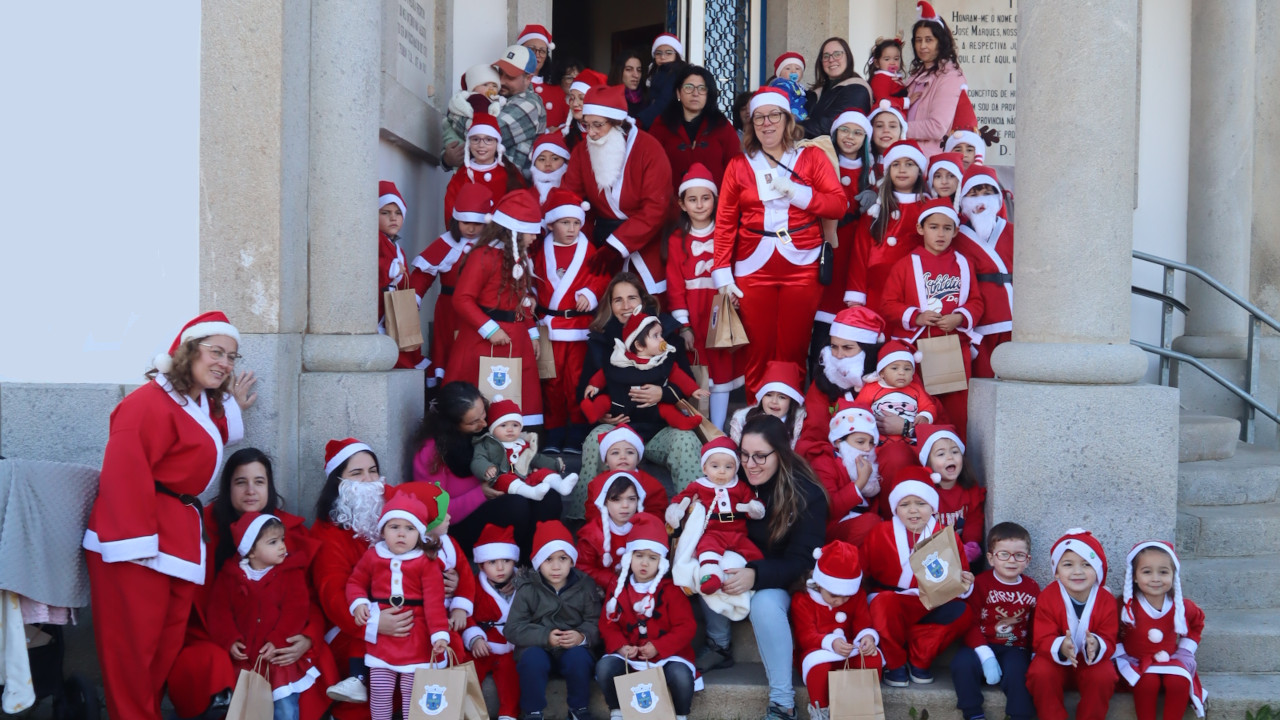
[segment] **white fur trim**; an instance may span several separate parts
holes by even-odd
[[[770,382],[762,386],[757,392],[755,396],[757,404],[761,402],[766,393],[771,392],[778,392],[788,397],[799,405],[803,405],[805,401],[804,397],[799,390],[781,382]]]
[[[185,342],[194,338],[203,338],[218,335],[223,335],[231,337],[239,343],[240,335],[237,329],[229,323],[219,322],[202,322],[191,326],[181,333],[180,342]]]
[[[645,539],[637,539],[628,542],[624,551],[629,554],[639,550],[646,550],[654,552],[663,557],[667,556],[669,552],[669,546],[665,544]]]
[[[705,465],[708,460],[712,455],[719,454],[724,454],[732,457],[735,463],[735,469],[738,465],[739,461],[738,455],[732,452],[728,448],[716,446],[702,453],[700,463],[700,465]]]
[[[585,222],[585,213],[580,205],[571,205],[568,204],[555,207],[549,210],[544,217],[543,224],[549,225],[561,219],[568,218],[573,218],[577,219],[581,222]]]
[[[584,104],[582,111],[583,116],[593,115],[615,120],[622,121],[629,119],[625,109],[614,108],[609,106],[594,104]]]
[[[486,223],[491,219],[488,213],[483,213],[461,212],[455,208],[452,214],[454,219],[460,222],[479,223]]]
[[[904,351],[895,351],[887,355],[879,360],[876,368],[877,372],[882,371],[891,363],[901,360],[905,360],[911,363],[914,367],[916,363],[914,357],[911,353]]]
[[[950,431],[941,431],[931,435],[919,446],[918,457],[922,466],[928,467],[927,460],[933,446],[938,439],[950,439],[955,443],[963,454],[966,448],[964,444],[956,434]]]
[[[834,139],[837,129],[843,125],[852,124],[862,128],[868,137],[872,135],[872,128],[870,122],[864,114],[858,111],[852,110],[846,110],[838,116],[832,124],[830,134]]]
[[[963,173],[958,165],[948,160],[939,160],[935,157],[931,162],[928,171],[928,180],[931,182],[936,171],[940,169],[947,169],[957,180],[962,179]]]
[[[399,519],[407,521],[417,529],[420,535],[420,540],[425,538],[427,531],[425,524],[418,518],[411,513],[401,510],[391,510],[384,513],[379,520],[377,529],[380,534],[385,526],[391,519]]]
[[[687,189],[700,187],[708,189],[714,194],[718,196],[718,188],[713,181],[702,178],[694,178],[683,182],[678,186],[677,197],[681,197]]]
[[[514,218],[501,211],[498,211],[493,214],[492,221],[514,232],[537,234],[541,234],[542,228],[539,223],[531,222],[525,222]]]
[[[345,447],[337,453],[325,464],[325,472],[326,476],[332,474],[341,464],[354,455],[360,452],[368,452],[373,455],[372,448],[361,442],[356,442]]]
[[[846,578],[830,576],[823,572],[819,566],[815,565],[812,576],[816,585],[834,595],[845,596],[855,595],[859,591],[862,575],[852,578]]]
[[[237,548],[238,553],[243,557],[248,555],[256,541],[264,525],[273,520],[279,520],[276,516],[268,514],[262,514],[253,520]]]
[[[1000,198],[1000,202],[1003,203],[1002,190],[996,180],[984,174],[978,174],[971,177],[963,183],[958,194],[961,197],[967,196],[968,192],[977,187],[984,185],[992,187],[997,190],[996,197]]]
[[[749,116],[753,116],[758,109],[771,106],[779,108],[784,111],[789,112],[790,108],[784,95],[776,92],[766,92],[753,95],[749,103]]]
[[[568,555],[572,562],[576,564],[578,557],[577,549],[571,544],[563,540],[554,540],[547,543],[539,549],[532,559],[532,564],[535,570],[552,555],[558,551],[563,551]]]
[[[939,496],[935,488],[916,480],[907,480],[898,484],[889,495],[890,511],[895,511],[902,499],[911,496],[916,496],[926,501],[936,514],[939,507]]]
[[[875,344],[884,340],[884,335],[873,331],[840,323],[832,322],[828,335],[858,343],[869,344]],[[861,299],[854,298],[855,301],[865,302],[865,294],[861,294]],[[845,296],[846,301],[850,299],[850,291]]]
[[[975,150],[975,157],[980,158],[984,157],[984,150],[986,143],[979,134],[970,130],[955,131],[946,141],[945,146],[945,152],[952,152],[957,145],[964,143],[973,146]]]
[[[474,123],[467,131],[466,137],[469,139],[472,137],[479,136],[489,137],[501,142],[501,134],[493,127],[485,123]]]
[[[950,207],[939,206],[936,206],[925,209],[918,217],[917,224],[923,226],[924,221],[929,215],[936,214],[943,214],[952,219],[957,228],[959,227],[959,219],[958,215],[954,209]]]
[[[500,416],[488,425],[491,432],[494,427],[502,423],[513,420],[522,421],[523,415],[520,413],[507,413],[507,414]]]
[[[489,561],[503,559],[518,561],[519,557],[519,548],[516,544],[500,543],[489,543],[484,545],[479,545],[474,548],[473,555],[474,562],[478,564]]]
[[[404,202],[399,196],[392,194],[388,194],[379,196],[378,206],[379,210],[387,204],[395,204],[400,208],[403,217],[407,218],[407,208]]]
[[[673,48],[682,60],[685,56],[685,49],[682,42],[677,38],[668,34],[663,34],[654,40],[651,49],[651,56],[660,47],[665,45]]]
[[[885,155],[882,162],[887,171],[894,161],[898,159],[904,158],[912,160],[923,172],[928,166],[928,160],[922,151],[910,145],[902,145],[891,147]]]
[[[551,39],[544,34],[539,32],[531,32],[520,36],[515,43],[519,45],[524,45],[528,40],[537,39],[541,40],[548,45],[548,50],[554,50],[554,45],[551,41]]]
[[[629,443],[636,447],[639,456],[643,459],[644,449],[644,444],[642,439],[635,431],[628,427],[615,427],[613,430],[609,431],[601,441],[599,446],[600,450],[601,461],[604,461],[609,447],[614,443],[620,441],[624,441]]]

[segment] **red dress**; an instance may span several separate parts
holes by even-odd
[[[638,583],[632,576],[617,599],[616,613],[601,612],[598,624],[604,651],[625,660],[635,671],[676,662],[687,666],[694,677],[694,691],[702,689],[703,682],[694,664],[692,642],[696,632],[696,623],[689,600],[682,590],[674,584],[670,577],[655,578],[647,583]],[[658,653],[653,660],[629,660],[616,653],[621,648],[628,645],[639,647],[651,641]],[[638,609],[648,605],[652,590],[652,612],[647,616]],[[613,584],[604,588],[607,599],[612,597],[616,584],[616,577]]]
[[[672,503],[677,504],[688,498],[693,502],[700,502],[707,511],[707,525],[695,549],[701,562],[703,554],[721,557],[726,552],[736,552],[749,562],[762,559],[763,554],[747,535],[747,514],[737,509],[737,505],[751,502],[757,498],[749,483],[735,477],[726,485],[717,485],[703,477],[696,480],[673,498]]]
[[[869,214],[864,215],[859,222],[855,237],[854,259],[849,265],[848,286],[851,294],[850,298],[880,312],[882,295],[891,268],[901,259],[920,247],[923,240],[917,230],[917,220],[923,205],[923,197],[907,193],[894,193],[899,206],[897,218],[890,218],[882,242],[877,242],[871,231],[875,219]],[[897,324],[893,318],[886,317],[886,326],[892,328]]]
[[[548,335],[555,361],[555,377],[543,380],[542,387],[546,428],[552,429],[586,422],[576,396],[581,372],[586,360],[586,342],[596,306],[610,279],[589,271],[587,265],[595,250],[586,236],[580,233],[573,244],[557,245],[549,233],[534,251],[533,256],[538,321]],[[587,298],[589,309],[581,312],[576,309],[579,298]]]
[[[955,249],[973,263],[978,289],[983,299],[984,309],[976,330],[983,335],[974,364],[974,377],[994,378],[990,362],[991,354],[998,345],[1011,339],[1013,291],[1012,285],[1014,225],[1002,218],[997,218],[991,237],[996,238],[977,239],[974,229],[962,224],[954,242]]]
[[[1193,601],[1182,599],[1187,634],[1180,636],[1175,629],[1174,597],[1166,597],[1163,607],[1158,612],[1142,595],[1138,595],[1120,610],[1121,625],[1115,661],[1120,675],[1133,687],[1139,720],[1155,720],[1156,695],[1162,683],[1166,689],[1166,705],[1172,702],[1168,678],[1182,678],[1187,685],[1177,691],[1188,694],[1181,707],[1189,700],[1199,718],[1204,716],[1204,702],[1207,696],[1198,676],[1194,655],[1201,641],[1206,615]],[[1170,659],[1162,661],[1154,657],[1162,650]],[[1150,708],[1148,716],[1142,712],[1143,704]],[[1171,716],[1166,709],[1165,717]]]
[[[382,612],[396,606],[396,596],[400,596],[413,613],[413,625],[407,637],[376,635],[376,643],[366,643],[365,664],[369,667],[387,668],[402,673],[411,673],[419,667],[430,667],[430,647],[436,640],[450,640],[442,573],[439,564],[418,548],[396,556],[382,541],[367,551],[355,567],[346,585],[346,598],[351,609],[361,604],[376,605]],[[402,587],[401,593],[392,593],[392,587]],[[375,625],[375,620],[371,615],[369,625]]]
[[[689,137],[686,127],[682,122],[674,131],[661,117],[650,126],[649,132],[662,145],[670,162],[673,191],[677,190],[686,173],[696,163],[701,163],[708,169],[716,185],[720,185],[727,165],[732,158],[742,153],[741,141],[731,123],[722,120],[712,128],[712,119],[704,115],[694,139]]]
[[[475,239],[454,239],[449,231],[433,241],[413,260],[409,283],[416,293],[419,305],[438,277],[441,284],[440,292],[436,299],[433,313],[430,343],[431,364],[434,368],[428,383],[433,386],[442,378],[458,328],[457,319],[453,309],[453,297],[461,272],[461,262],[473,247]]]
[[[714,254],[714,223],[701,231],[692,231],[687,235],[677,228],[669,237],[666,268],[668,301],[667,307],[675,319],[689,326],[694,336],[694,347],[690,348],[692,365],[707,365],[710,382],[710,390],[714,392],[728,392],[743,385],[742,354],[728,350],[708,347],[709,326],[712,308],[718,294],[711,276]]]
[[[517,170],[500,160],[490,165],[484,167],[473,163],[469,166],[459,167],[454,173],[446,187],[444,202],[444,216],[446,224],[452,218],[455,198],[465,184],[482,184],[490,190],[495,208],[500,199],[512,188],[524,188],[524,181]]]
[[[790,611],[803,679],[809,692],[811,702],[823,707],[829,707],[828,671],[843,669],[846,660],[851,668],[880,669],[881,655],[861,656],[857,648],[862,637],[870,636],[878,643],[881,637],[873,627],[865,593],[861,589],[838,608],[833,608],[824,601],[818,590],[810,588],[793,594]],[[840,656],[830,648],[837,638],[851,643],[855,647],[848,657]]]
[[[1104,587],[1095,587],[1086,604],[1081,617],[1077,618],[1066,590],[1055,580],[1042,591],[1037,601],[1033,624],[1032,650],[1034,654],[1027,675],[1027,686],[1032,695],[1038,716],[1043,720],[1068,720],[1063,698],[1065,688],[1075,686],[1080,692],[1080,700],[1075,716],[1079,720],[1104,720],[1118,677],[1115,666],[1110,660],[1117,644],[1118,624],[1117,604],[1113,595]],[[1074,667],[1057,657],[1064,636],[1071,636],[1077,651],[1078,664]],[[1100,642],[1099,652],[1091,664],[1085,656],[1086,637],[1091,634],[1096,635]]]
[[[334,660],[341,674],[346,676],[351,659],[364,661],[366,628],[357,626],[350,612],[346,594],[346,584],[355,566],[370,548],[369,543],[355,535],[351,530],[342,528],[324,519],[316,519],[309,530],[317,545],[316,555],[311,567],[312,589],[329,625],[328,631],[325,636]],[[370,717],[367,704],[342,704],[338,705],[336,717],[353,719]]]

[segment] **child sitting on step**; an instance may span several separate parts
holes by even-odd
[[[500,491],[540,501],[553,489],[561,495],[568,495],[576,485],[578,477],[575,473],[562,474],[565,468],[562,460],[536,452],[536,437],[522,435],[523,417],[518,404],[496,395],[488,410],[489,432],[475,439],[471,469],[476,478]]]

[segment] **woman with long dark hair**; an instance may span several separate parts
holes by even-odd
[[[955,123],[958,108],[967,104],[966,86],[967,81],[958,63],[955,39],[945,22],[928,3],[921,3],[921,17],[912,27],[912,44],[914,55],[906,85],[910,104],[907,117],[908,125],[907,137],[918,141],[927,158],[944,151],[942,145]]]
[[[852,52],[844,38],[832,37],[822,43],[815,67],[815,81],[807,105],[808,119],[800,123],[806,137],[813,138],[829,136],[832,130],[832,124],[843,111],[853,108],[865,114],[870,111],[872,96],[870,86],[855,70]]]
[[[662,145],[671,164],[673,190],[677,188],[688,170],[695,163],[702,163],[710,172],[718,188],[729,160],[741,153],[740,141],[731,124],[718,107],[719,93],[714,76],[702,66],[688,65],[677,80],[675,94],[677,102],[670,104],[657,121],[648,130]]]
[[[644,77],[645,57],[640,51],[633,49],[628,49],[618,56],[611,68],[607,78],[607,85],[623,85],[629,116],[634,117],[643,106],[645,97],[643,82]]]

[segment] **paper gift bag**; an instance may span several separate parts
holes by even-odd
[[[253,670],[241,670],[238,677],[226,716],[226,720],[272,720],[274,712],[272,690],[269,680],[264,673],[269,671],[270,663],[264,661],[264,656],[259,656]]]
[[[704,390],[710,390],[709,367],[703,364],[699,355],[695,351],[694,356],[694,364],[691,365],[692,375],[700,388]],[[709,398],[705,399],[699,400],[697,404],[697,410],[704,418],[709,416]]]
[[[668,691],[664,674],[660,666],[653,666],[637,672],[627,672],[614,678],[615,688],[624,720],[675,720],[676,716],[672,699]],[[629,663],[626,668],[631,669]]]
[[[710,421],[707,416],[699,413],[689,401],[685,399],[681,399],[677,401],[677,407],[687,416],[700,415],[701,421],[698,426],[694,428],[694,432],[704,444],[716,438],[726,435]]]
[[[403,289],[383,292],[384,312],[384,323],[387,334],[395,340],[401,352],[419,348],[423,344],[416,293],[411,289]]]
[[[522,359],[512,356],[504,357],[482,356],[479,360],[479,369],[477,385],[482,395],[489,401],[493,401],[496,395],[511,400],[522,407]]]
[[[537,365],[540,379],[553,379],[557,377],[554,355],[549,334],[549,329],[544,325],[538,324],[538,350]]]
[[[474,662],[470,661],[456,665],[467,674],[466,696],[464,701],[463,720],[489,720],[489,715],[481,684]]]
[[[950,334],[937,337],[923,337],[916,342],[922,357],[920,365],[922,381],[927,392],[934,396],[967,389],[967,380],[966,367],[968,359],[958,334]]]
[[[917,545],[909,557],[909,562],[918,585],[921,600],[925,607],[931,610],[959,597],[966,589],[961,580],[962,564],[955,531],[949,527],[944,527]]]
[[[462,720],[467,698],[468,678],[466,670],[456,665],[444,668],[419,668],[414,671],[413,680],[413,692],[408,720]]]
[[[708,348],[732,349],[748,344],[748,340],[737,310],[733,305],[730,295],[724,294],[718,294],[712,306],[708,335]]]
[[[828,676],[830,720],[881,720],[885,718],[878,671],[872,668],[850,668],[847,661],[844,669],[830,671]]]

